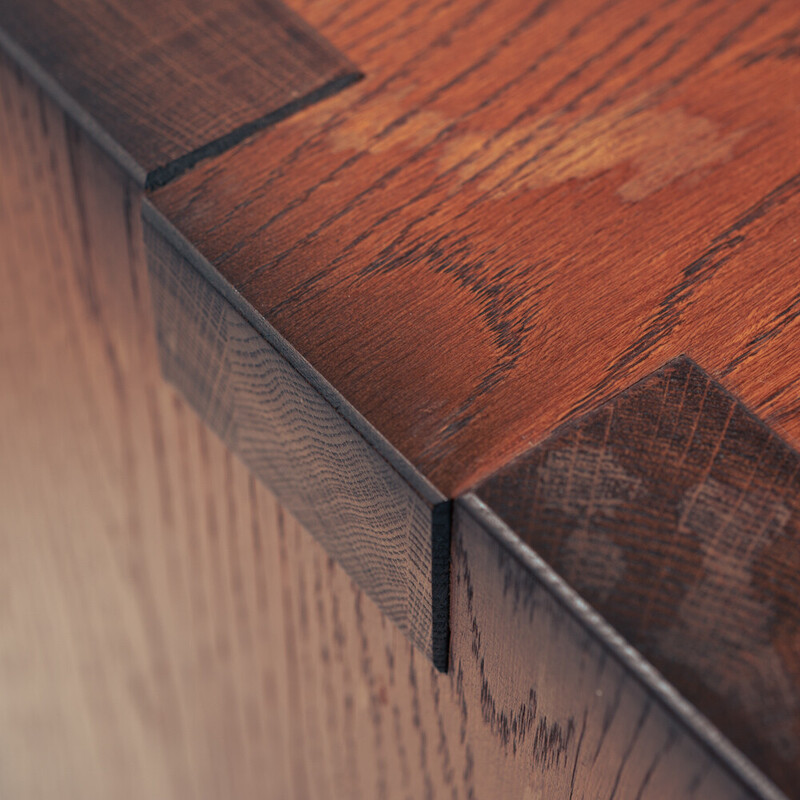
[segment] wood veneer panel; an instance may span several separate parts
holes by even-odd
[[[464,685],[470,685],[480,704],[480,719],[494,737],[494,748],[481,762],[497,766],[497,741],[506,747],[505,758],[507,762],[509,747],[514,757],[520,752],[519,772],[515,776],[514,790],[534,792],[543,786],[566,797],[577,786],[583,788],[576,780],[585,781],[585,792],[594,792],[598,786],[612,794],[661,797],[677,791],[684,796],[702,786],[703,796],[735,797],[739,794],[752,794],[751,790],[762,796],[775,796],[758,778],[748,774],[747,763],[733,767],[733,772],[745,779],[747,789],[737,785],[731,775],[730,761],[718,762],[717,745],[700,737],[675,733],[670,726],[673,716],[651,697],[653,687],[645,681],[627,681],[631,670],[625,667],[625,662],[604,646],[590,647],[597,625],[579,624],[575,627],[567,623],[567,616],[550,608],[552,591],[541,594],[541,574],[536,574],[525,561],[530,552],[517,553],[510,559],[504,549],[493,550],[485,525],[466,523],[459,529],[467,532],[462,539],[456,539],[455,564],[460,565],[462,552],[457,548],[469,540],[479,556],[474,561],[480,571],[488,562],[490,566],[483,576],[480,603],[485,602],[490,625],[486,626],[493,649],[487,654],[482,653],[480,640],[475,637],[484,627],[473,617],[469,629],[462,627],[456,631],[462,646],[467,647],[473,659],[468,672],[451,672],[451,679],[455,675],[455,691],[459,693]],[[609,758],[588,764],[578,739],[571,774],[566,757],[569,727],[547,728],[547,719],[564,719],[567,723],[573,710],[587,720],[590,714],[587,703],[592,701],[575,688],[583,685],[583,668],[594,663],[604,669],[607,661],[614,662],[616,671],[612,671],[612,686],[624,688],[625,710],[618,717],[616,700],[604,711],[598,727],[591,728],[599,738],[596,750],[597,756],[604,747]],[[792,199],[793,186],[790,180],[756,206],[727,231],[733,238],[729,244],[732,249],[742,241],[732,234],[760,220]],[[504,649],[518,648],[523,656],[510,655],[496,662],[496,681],[487,680],[486,662]],[[459,600],[459,625],[466,618],[476,591],[467,581]],[[465,793],[469,795],[469,782],[475,769],[474,751],[465,750],[463,779],[466,785]],[[762,341],[783,341],[784,326],[776,324],[770,333],[752,340],[751,345],[756,348]],[[586,642],[577,649],[589,653],[586,662],[577,661],[577,666],[562,661],[564,652],[576,653],[575,641]],[[462,715],[461,730],[465,727],[469,708],[464,695],[457,695]],[[540,717],[533,740],[526,738],[532,729],[527,727],[528,721],[541,711],[545,718]],[[787,319],[789,326],[793,319],[790,305],[776,314],[779,321]],[[530,711],[539,691],[552,698],[539,707],[537,698],[536,713]],[[708,264],[710,256],[700,259],[686,275],[691,276]],[[676,741],[681,744],[678,761],[663,756],[672,750]],[[537,766],[537,756],[541,758],[539,765],[544,765],[544,771],[531,777],[531,757]],[[301,627],[308,624],[307,608],[303,607],[298,613],[298,621]],[[519,687],[525,687],[528,683],[528,705],[515,694]],[[416,674],[409,668],[409,683],[412,692],[416,690]],[[491,639],[497,629],[505,625],[509,631],[497,639]],[[508,605],[500,601],[500,589],[505,592],[511,589]],[[569,647],[558,641],[559,630],[569,636]],[[608,737],[609,727],[616,722],[620,725],[620,732]],[[413,724],[419,726],[419,706],[415,710],[412,702]],[[424,754],[427,738],[421,732],[419,737],[420,751]],[[445,740],[444,723],[439,722],[439,745]],[[486,773],[502,783],[506,778],[496,771]],[[567,708],[558,706],[559,697],[576,705]],[[287,635],[287,648],[295,648],[294,635]],[[443,767],[445,781],[452,780],[451,768]],[[521,717],[515,719],[508,714],[509,710],[520,709]],[[372,716],[376,732],[380,729],[379,714]],[[212,524],[210,536],[218,541],[218,530]],[[539,663],[547,666],[546,675],[537,673]],[[770,219],[770,224],[787,223],[783,218]],[[695,768],[689,780],[686,776],[687,766]],[[546,744],[538,734],[544,724]],[[685,726],[685,718],[677,717],[677,724]],[[492,740],[481,738],[479,743],[486,745]],[[512,615],[521,610],[522,615],[518,620]],[[459,742],[463,744],[466,736],[461,732]],[[737,358],[748,355],[746,347]],[[626,692],[628,684],[633,687],[631,695]],[[631,736],[631,724],[633,720],[635,737]],[[592,719],[597,721],[598,715],[592,710]],[[549,639],[541,634],[543,630],[551,635]],[[424,762],[420,771],[427,775]],[[486,785],[495,786],[489,777]],[[483,286],[491,294],[494,288]],[[651,706],[656,706],[658,712],[651,712]],[[599,764],[596,771],[592,773],[592,766]],[[362,652],[362,669],[366,669]],[[511,704],[504,702],[507,697],[511,698]],[[374,695],[380,702],[381,693]],[[508,683],[509,674],[515,679]],[[553,680],[554,675],[564,680]],[[433,784],[425,783],[426,790]],[[652,731],[648,726],[654,720]],[[298,786],[304,780],[298,777]],[[384,780],[378,786],[387,786]],[[541,653],[545,646],[549,652]],[[549,675],[550,681],[542,683]],[[724,262],[714,265],[719,268]],[[293,677],[288,682],[291,687]]]
[[[153,202],[253,306],[444,493],[453,497],[552,431],[557,424],[596,405],[686,351],[794,444],[800,442],[800,301],[798,290],[800,195],[797,95],[800,9],[795,1],[591,0],[531,4],[522,0],[336,4],[310,0],[297,6],[306,18],[363,69],[367,77],[358,86],[275,127],[154,193]]]
[[[350,83],[358,77],[357,69],[279,0],[216,0],[212,3],[195,0],[147,0],[133,4],[119,0],[1,0],[0,5],[0,44],[56,96],[59,100],[138,181],[158,186],[198,161],[242,140],[245,136]]]
[[[161,365],[165,377],[180,389],[204,420],[320,541],[379,607],[439,669],[446,670],[447,656],[450,509],[446,499],[419,481],[418,491],[389,462],[299,371],[267,338],[271,332],[254,328],[199,272],[197,255],[177,250],[156,211],[146,207],[145,237]]]
[[[595,411],[580,418],[479,485],[474,493],[744,752],[790,795],[800,786],[800,457],[741,404],[687,358],[679,358]]]

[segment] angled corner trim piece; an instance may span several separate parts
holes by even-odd
[[[177,248],[165,233],[169,227],[149,203],[145,203],[144,228],[160,358],[164,375],[184,394],[199,414],[259,478],[265,482],[380,608],[440,670],[446,670],[449,580],[449,503],[430,487],[419,481],[412,484],[352,423],[210,283],[197,264],[187,259],[190,247]]]
[[[186,0],[145,0],[132,9],[125,2],[92,0],[0,0],[0,48],[41,86],[75,122],[139,184],[151,188],[161,186],[205,158],[219,154],[255,132],[349,85],[361,77],[359,71],[339,52],[279,0],[226,0],[201,7]]]
[[[588,751],[603,752],[602,764],[620,777],[626,769],[632,772],[649,764],[636,796],[660,797],[678,797],[695,800],[787,800],[786,795],[759,770],[545,562],[474,494],[465,494],[454,503],[454,582],[469,580],[474,595],[501,598],[502,607],[491,613],[524,628],[519,636],[521,648],[532,651],[529,658],[523,658],[525,674],[515,678],[520,685],[517,694],[530,692],[544,703],[557,696],[560,713],[573,722],[583,717],[581,742],[586,734]],[[571,788],[596,787],[593,771],[599,759],[579,759],[576,752]],[[477,600],[471,609],[454,608],[454,614],[480,614]],[[456,642],[452,649],[463,652],[465,648]],[[473,654],[482,661],[484,655],[479,649]]]
[[[800,658],[795,641],[800,633],[800,456],[685,355],[674,360],[597,409],[573,421],[478,485],[470,502],[492,518],[487,527],[514,533],[519,549],[533,551],[615,629],[692,704],[781,789],[791,792],[800,782]],[[776,797],[745,759],[727,759],[762,797]],[[661,681],[650,680],[654,694],[664,695]],[[674,707],[676,692],[667,692]]]

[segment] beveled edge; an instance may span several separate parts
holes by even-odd
[[[475,495],[469,492],[456,499],[455,504],[475,521],[527,570],[579,623],[592,636],[670,713],[681,726],[715,757],[722,767],[728,770],[744,787],[763,800],[790,800],[787,796],[757,767],[712,723],[692,704],[681,695],[667,680],[528,545],[487,505]]]
[[[325,399],[426,501],[433,505],[450,500],[439,490],[326,379],[258,312],[249,303],[221,274],[167,219],[148,199],[144,197],[142,205],[142,217],[159,231],[208,281]]]
[[[449,601],[451,502],[424,480],[265,320],[235,305],[219,275],[178,233],[174,238],[164,234],[169,223],[145,201],[142,214],[160,360],[163,376],[179,390],[211,429],[241,458],[252,474],[266,484],[437,669],[447,671],[449,650]],[[398,539],[404,541],[404,559],[397,560]],[[183,325],[173,325],[185,313]]]

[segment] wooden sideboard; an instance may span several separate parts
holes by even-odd
[[[800,125],[797,3],[471,0],[417,3],[308,0],[142,0],[0,0],[0,575],[0,798],[518,798],[522,800],[783,800],[800,796]]]

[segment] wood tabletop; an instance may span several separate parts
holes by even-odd
[[[456,578],[446,560],[451,515],[476,552],[499,540],[531,583],[558,604],[629,682],[646,687],[632,718],[659,703],[660,756],[677,741],[708,752],[754,797],[794,796],[800,783],[800,241],[800,5],[794,0],[575,0],[434,0],[254,2],[227,0],[203,11],[187,0],[156,4],[143,26],[132,26],[121,3],[0,2],[0,41],[147,189],[145,217],[162,368],[224,440],[278,495],[438,668],[448,669],[448,588]]]
[[[797,93],[800,65],[795,49],[800,8],[794,0],[769,3],[600,1],[531,4],[517,0],[377,4],[354,0],[343,4],[307,3],[302,14],[366,74],[362,82],[209,162],[152,195],[154,203],[252,305],[445,494],[457,495],[568,420],[626,387],[685,352],[794,444],[800,437],[800,295],[797,282],[800,169]]]

